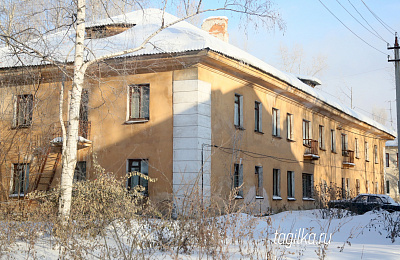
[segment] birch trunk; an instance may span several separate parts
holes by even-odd
[[[73,177],[77,159],[78,129],[79,131],[79,115],[82,89],[84,82],[84,76],[86,68],[83,58],[84,52],[85,24],[85,0],[77,0],[77,18],[76,35],[75,50],[74,73],[71,98],[70,96],[69,118],[67,136],[67,140],[63,142],[64,146],[62,159],[63,165],[62,169],[60,206],[59,210],[61,218],[65,221],[69,218],[71,206]]]

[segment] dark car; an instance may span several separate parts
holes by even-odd
[[[386,210],[390,212],[396,211],[400,211],[400,204],[396,203],[390,196],[381,194],[360,194],[353,199],[349,200],[334,200],[329,202],[328,205],[331,208],[336,208],[347,209],[355,213],[359,214],[363,214],[368,211],[381,209]]]

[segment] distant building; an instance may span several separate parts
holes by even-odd
[[[400,194],[399,172],[398,150],[398,139],[386,142],[385,153],[385,193],[389,195],[397,201],[400,201],[400,197],[399,192]]]

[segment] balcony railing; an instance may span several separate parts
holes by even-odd
[[[92,122],[88,121],[79,120],[79,136],[81,136],[87,139],[90,139],[91,123]]]
[[[78,136],[84,137],[86,139],[90,139],[91,126],[91,122],[89,121],[79,120],[78,131]],[[66,126],[66,131],[68,131],[68,121],[64,121],[64,125]],[[61,127],[60,129],[60,137],[61,135]]]
[[[303,145],[306,147],[304,155],[304,159],[312,159],[314,160],[319,159],[318,152],[318,142],[317,140],[307,139],[303,139]]]
[[[343,150],[342,153],[344,158],[343,161],[343,165],[346,166],[355,166],[354,159],[354,151],[350,150]]]

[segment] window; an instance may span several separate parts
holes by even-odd
[[[272,127],[273,127],[272,131],[272,135],[275,136],[279,137],[280,135],[280,113],[279,109],[273,108],[272,109]]]
[[[303,121],[303,144],[309,146],[311,145],[311,132],[310,121],[304,120]]]
[[[379,182],[376,182],[375,185],[375,193],[378,194],[379,192],[379,188],[378,190],[379,184]]]
[[[313,176],[312,174],[304,173],[302,175],[303,193],[303,199],[311,199],[313,196]]]
[[[358,138],[355,138],[355,156],[356,158],[360,158],[359,151],[359,142]]]
[[[234,187],[237,191],[237,196],[239,197],[243,197],[243,187],[241,187],[243,183],[243,165],[241,164],[234,164],[233,189]]]
[[[273,196],[276,197],[280,198],[281,194],[280,193],[280,170],[278,169],[273,169]]]
[[[386,153],[386,167],[389,167],[389,153]]]
[[[255,131],[258,132],[262,132],[262,104],[260,102],[256,101],[255,102]]]
[[[148,181],[145,177],[139,176],[142,175],[148,176],[148,160],[138,159],[128,159],[127,164],[127,173],[131,173],[131,176],[128,178],[127,183],[127,187],[129,190],[134,188],[137,186],[142,186],[144,189],[143,193],[147,196],[148,194]]]
[[[366,187],[367,193],[370,193],[369,182],[367,179],[366,183]]]
[[[290,140],[294,140],[293,129],[293,115],[288,113],[287,116],[287,139]]]
[[[349,155],[348,154],[348,138],[347,134],[343,134],[342,132],[341,137],[342,151],[342,155],[345,156]]]
[[[255,166],[255,172],[257,180],[256,193],[256,197],[263,197],[263,167],[261,166]]]
[[[292,171],[288,171],[287,174],[287,197],[290,198],[295,198],[295,187],[294,172]]]
[[[322,180],[321,185],[321,194],[323,195],[327,193],[328,186],[327,185],[326,181],[324,180]]]
[[[89,138],[88,133],[89,135],[89,125],[88,121],[89,117],[88,112],[89,114],[89,105],[88,107],[89,101],[89,93],[88,89],[82,89],[81,100],[79,116],[79,136],[81,136],[85,138]]]
[[[369,146],[368,142],[365,142],[365,160],[368,161],[369,161]]]
[[[149,84],[141,84],[137,85],[130,85],[129,88],[129,120],[149,120],[149,105],[150,91]]]
[[[85,181],[86,179],[86,161],[78,161],[76,165],[76,167],[74,173],[74,182]]]
[[[377,165],[378,161],[378,150],[377,145],[374,145],[374,161]]]
[[[22,95],[17,95],[15,98],[14,103],[13,128],[20,127],[27,127],[31,126],[32,122],[33,108],[33,95],[31,94],[26,94]]]
[[[389,180],[386,180],[386,193],[389,194],[390,192],[390,187]]]
[[[331,142],[330,140],[331,146],[331,151],[335,153],[336,153],[336,134],[334,129],[331,129],[331,134],[330,138]]]
[[[350,188],[350,183],[349,178],[342,178],[342,198],[349,198],[350,193],[349,186]]]
[[[12,165],[13,167],[12,171],[13,173],[12,180],[11,195],[24,196],[28,189],[29,185],[29,164],[27,163],[16,163]]]
[[[323,125],[319,125],[319,140],[318,138],[319,144],[319,148],[323,150],[325,150],[325,144],[324,131],[324,127]]]
[[[356,179],[356,193],[357,195],[360,194],[360,179]]]
[[[234,125],[238,128],[243,128],[243,96],[238,94],[235,94],[234,113]]]

